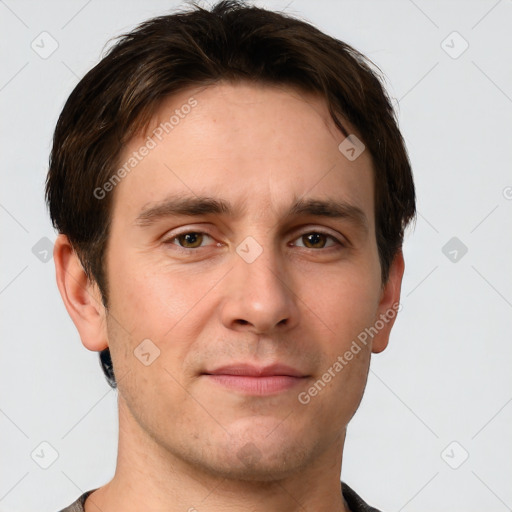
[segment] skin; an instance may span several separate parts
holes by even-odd
[[[111,231],[106,256],[108,281],[108,312],[102,305],[98,287],[87,278],[65,235],[58,235],[54,253],[59,291],[87,349],[97,351],[110,347],[119,390],[119,448],[115,477],[86,500],[85,512],[147,511],[340,511],[349,510],[340,492],[340,476],[346,427],[360,403],[366,382],[371,353],[385,349],[394,320],[390,320],[307,405],[299,403],[298,394],[309,389],[350,347],[356,337],[399,301],[404,264],[401,251],[394,259],[388,282],[383,286],[375,233],[372,160],[368,150],[351,162],[337,148],[345,136],[335,127],[323,99],[288,88],[241,83],[221,83],[211,86],[184,90],[163,102],[148,133],[193,96],[198,103],[114,189]],[[248,362],[262,366],[280,361],[301,371],[306,376],[290,389],[265,395],[253,395],[224,387],[202,374],[205,370],[236,362]],[[231,203],[236,214],[168,215],[141,226],[137,216],[172,195],[211,196]],[[296,198],[330,199],[357,207],[366,215],[367,228],[350,218],[332,218],[315,215],[288,216],[284,214]],[[143,339],[150,339],[161,354],[147,367],[133,354]],[[263,252],[250,264],[235,250],[248,237],[255,239]],[[127,144],[120,165],[145,142],[142,133]],[[208,234],[193,240],[175,237],[186,232]],[[358,133],[345,121],[349,133]]]

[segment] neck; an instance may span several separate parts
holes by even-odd
[[[160,446],[141,428],[130,413],[123,400],[119,397],[119,441],[116,471],[112,480],[89,496],[85,504],[85,512],[135,512],[141,510],[175,512],[218,512],[226,510],[250,510],[256,512],[290,512],[309,510],[320,512],[350,512],[340,492],[340,479],[344,432],[333,442],[331,446],[316,458],[314,463],[282,479],[265,481],[251,480],[238,480],[215,474],[181,459]]]

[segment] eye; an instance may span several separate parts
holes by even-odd
[[[212,239],[209,235],[203,232],[197,232],[189,231],[191,232],[182,233],[173,237],[169,239],[166,243],[170,243],[176,245],[185,249],[193,249],[201,247],[203,242],[206,239]]]
[[[334,243],[327,247],[331,247],[336,245],[343,246],[343,244],[333,236],[329,234],[319,231],[313,231],[302,235],[296,239],[301,241],[304,245],[298,245],[299,247],[303,247],[311,249],[321,249],[326,248],[326,244],[329,240]]]
[[[314,231],[305,233],[298,237],[292,245],[303,247],[309,249],[325,249],[336,246],[344,247],[344,244],[332,235],[321,231]],[[165,241],[166,244],[176,245],[180,248],[185,249],[198,249],[207,245],[205,242],[214,240],[211,236],[204,232],[188,231],[174,236]]]

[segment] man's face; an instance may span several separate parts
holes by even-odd
[[[359,404],[366,381],[371,349],[370,339],[351,360],[333,368],[364,329],[373,326],[383,311],[381,277],[375,234],[372,163],[368,150],[351,162],[337,147],[345,138],[334,126],[323,100],[288,89],[248,84],[219,84],[211,87],[190,89],[166,100],[153,121],[152,129],[179,111],[179,121],[152,147],[115,188],[111,229],[106,259],[109,288],[107,322],[109,343],[119,388],[120,405],[136,430],[172,457],[219,475],[262,480],[286,476],[323,458],[338,458],[346,426]],[[200,201],[206,198],[227,204],[232,211],[218,212],[212,206],[176,213],[176,200]],[[143,135],[131,141],[120,158],[120,167],[148,141]],[[332,216],[318,203],[290,212],[295,203],[307,204],[314,200],[340,206],[341,215]],[[316,393],[309,391],[320,378]],[[322,377],[331,368],[330,379]]]

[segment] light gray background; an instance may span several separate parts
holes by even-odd
[[[385,511],[504,511],[512,508],[512,374],[510,370],[512,314],[512,128],[512,0],[450,1],[341,1],[269,0],[258,4],[295,13],[367,54],[385,73],[411,157],[417,187],[419,216],[415,229],[408,232],[405,246],[406,270],[403,285],[403,305],[388,350],[374,357],[366,394],[348,432],[342,477],[368,501]],[[0,80],[2,171],[0,194],[1,252],[0,271],[1,342],[0,459],[0,511],[57,511],[83,492],[106,483],[114,473],[117,445],[116,393],[106,385],[96,354],[86,350],[66,313],[55,285],[53,259],[44,263],[44,238],[55,239],[42,196],[52,132],[63,104],[78,81],[99,59],[107,40],[154,15],[163,14],[179,3],[172,1],[30,1],[0,0],[1,67]],[[52,49],[45,30],[58,44],[58,49],[45,60],[30,45]],[[39,465],[51,463],[53,451],[41,442],[49,443],[59,456],[47,470]],[[459,245],[442,249],[453,236]],[[460,242],[469,250],[462,257]]]

